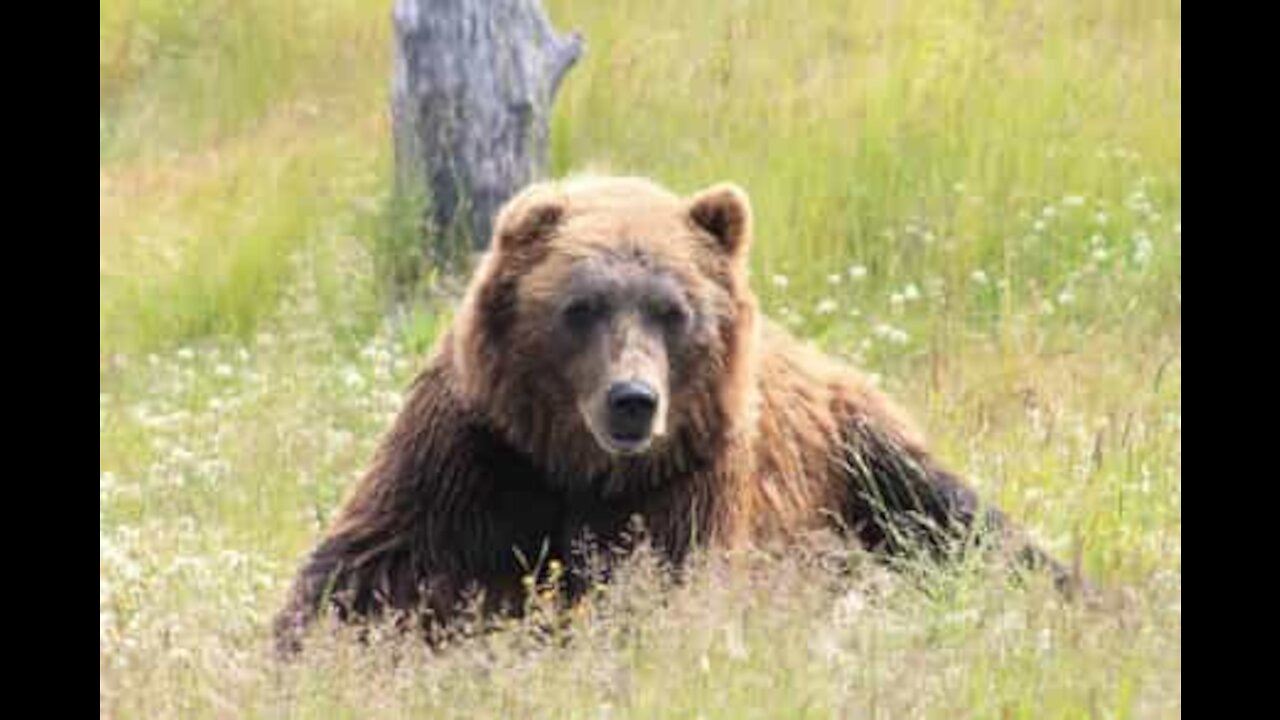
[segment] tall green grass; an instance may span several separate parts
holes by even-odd
[[[796,275],[796,286],[819,288],[827,270],[856,261],[872,271],[867,292],[884,292],[895,283],[933,275],[958,285],[978,269],[1002,274],[1012,285],[1009,301],[962,297],[953,313],[997,319],[1036,291],[1056,293],[1098,229],[1122,243],[1138,228],[1161,243],[1140,291],[1167,295],[1180,281],[1180,239],[1170,232],[1180,207],[1180,9],[1178,3],[867,3],[714,3],[691,14],[679,3],[549,5],[559,24],[585,30],[591,53],[570,75],[558,102],[553,129],[553,172],[562,173],[592,166],[648,174],[688,192],[717,178],[732,178],[747,187],[759,212],[756,265],[762,272]],[[277,300],[284,256],[321,234],[343,232],[388,183],[389,10],[380,3],[227,2],[218,4],[121,2],[102,7],[100,60],[102,341],[106,347],[139,348],[253,325]],[[1036,233],[1033,219],[1045,206],[1076,195],[1086,204]],[[1131,195],[1140,190],[1160,221],[1127,212]],[[1090,222],[1100,211],[1110,219],[1102,228]]]

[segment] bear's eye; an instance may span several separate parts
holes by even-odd
[[[566,306],[563,312],[564,321],[571,328],[577,330],[585,329],[589,326],[603,314],[603,305],[586,298],[582,298],[573,301]]]
[[[663,325],[670,329],[682,329],[686,324],[688,320],[688,313],[682,306],[677,303],[664,303],[656,306],[653,310],[654,317]]]

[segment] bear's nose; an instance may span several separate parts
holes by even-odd
[[[648,435],[658,403],[658,395],[652,387],[645,383],[637,381],[616,382],[611,386],[607,395],[610,423],[610,432],[616,439],[629,440],[642,439]]]

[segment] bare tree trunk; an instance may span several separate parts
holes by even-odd
[[[580,34],[558,36],[536,0],[395,0],[393,15],[396,39],[392,102],[397,192],[423,192],[427,201],[428,235],[436,239],[437,251],[461,244],[480,250],[489,242],[493,216],[504,202],[524,185],[546,173],[549,117],[554,96],[563,77],[584,51]]]

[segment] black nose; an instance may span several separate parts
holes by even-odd
[[[634,381],[614,383],[608,391],[607,400],[609,412],[610,433],[616,438],[626,440],[642,439],[648,435],[658,403],[658,396],[655,390],[646,383]]]

